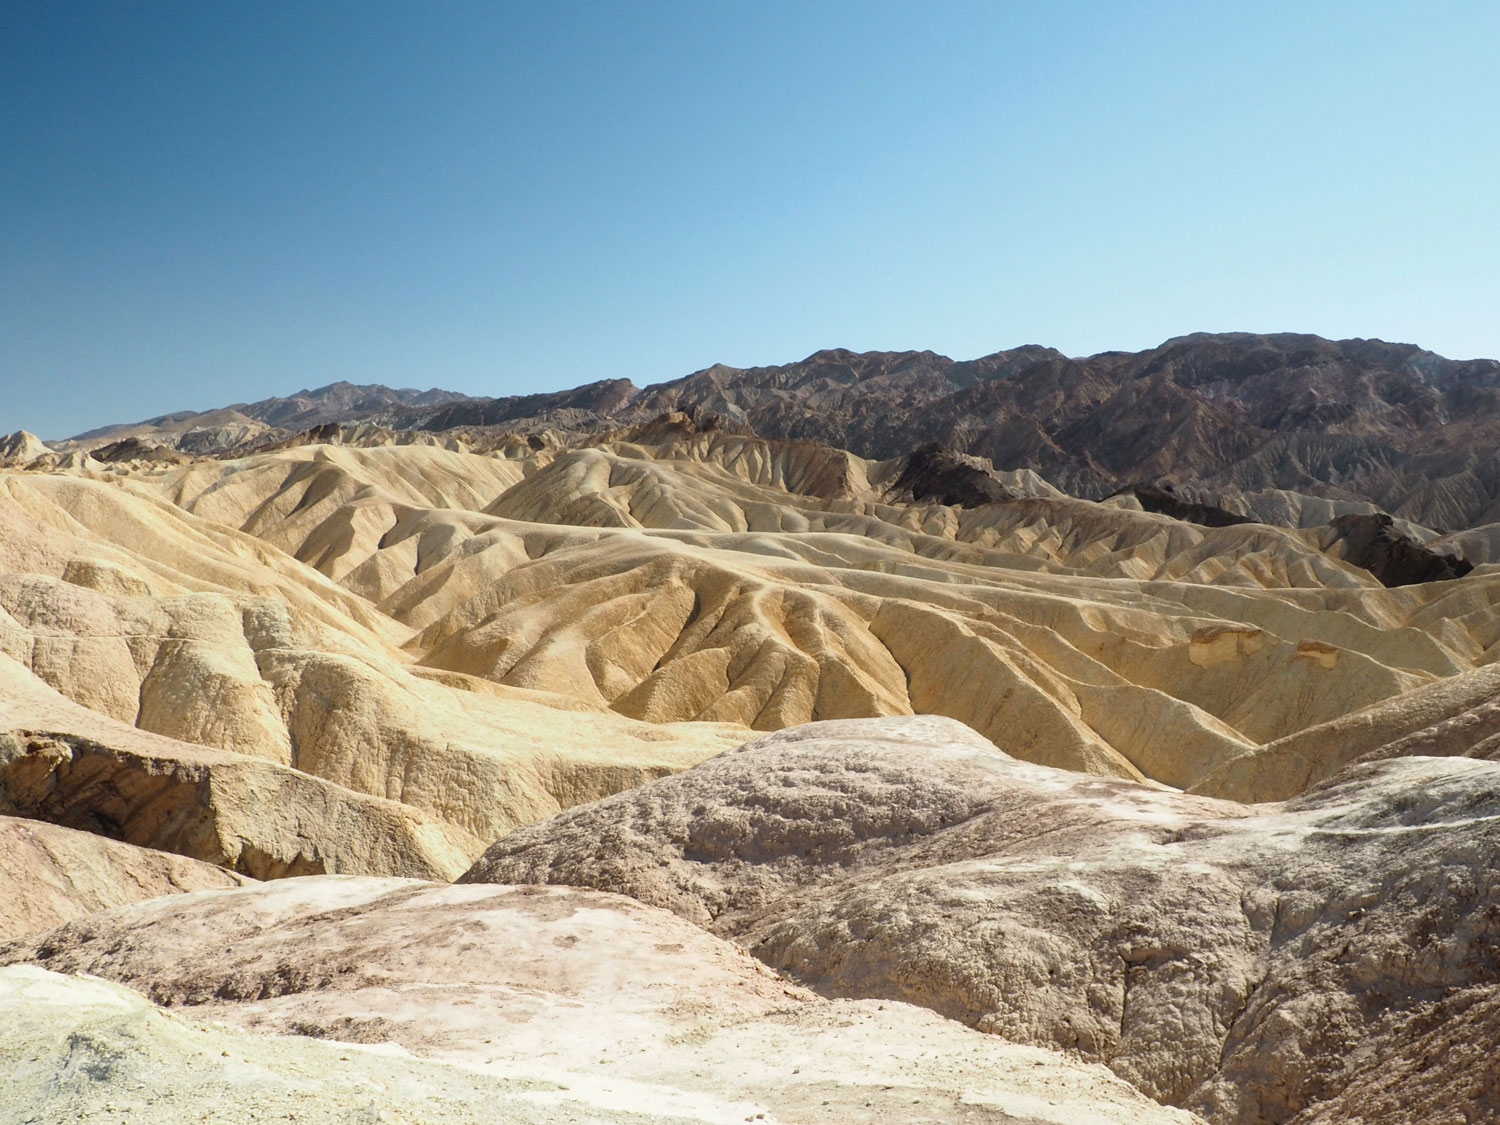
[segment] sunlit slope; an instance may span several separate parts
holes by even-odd
[[[738,740],[735,728],[650,726],[607,711],[584,715],[585,702],[569,697],[540,696],[416,667],[400,648],[413,632],[365,600],[264,541],[184,511],[134,482],[71,475],[0,475],[0,651],[33,681],[99,717],[165,737],[175,746],[194,744],[313,776],[346,790],[412,806],[451,827],[474,849],[516,824],[687,766]],[[13,729],[55,730],[23,707],[7,718]],[[108,740],[72,715],[68,732]]]
[[[460,722],[420,701],[435,687],[464,687],[463,721],[487,706],[509,712],[529,700],[644,720],[673,738],[683,721],[702,720],[768,730],[816,719],[927,712],[954,716],[1035,761],[1191,787],[1250,750],[1485,663],[1498,635],[1495,576],[1391,590],[1317,549],[1318,533],[1253,524],[1211,529],[1136,510],[1123,500],[1095,503],[1063,497],[1030,474],[1000,474],[1017,498],[967,509],[901,497],[897,462],[871,462],[813,443],[773,442],[715,432],[499,457],[428,447],[300,447],[233,461],[204,461],[85,486],[186,510],[193,522],[252,536],[318,572],[320,600],[354,599],[375,620],[381,671],[427,717],[426,730]]]

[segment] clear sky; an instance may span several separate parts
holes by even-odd
[[[794,361],[821,347],[937,350],[961,359],[1032,341],[1073,353],[1145,348],[1191,330],[1288,330],[1412,341],[1454,358],[1500,354],[1500,3],[909,2],[405,3],[4,0],[0,7],[0,432],[22,427],[56,438],[100,424],[293,392],[341,379],[502,395],[624,376],[644,385],[719,362],[741,365]]]

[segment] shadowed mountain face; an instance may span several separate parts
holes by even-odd
[[[1254,522],[1252,518],[1232,512],[1214,505],[1183,499],[1170,490],[1149,486],[1137,485],[1121,490],[1120,494],[1133,496],[1144,510],[1163,514],[1209,527],[1221,527]]]
[[[175,415],[80,436],[83,447],[139,435],[198,453],[245,452],[321,424],[369,423],[392,430],[446,434],[482,444],[506,433],[596,434],[678,411],[759,436],[819,441],[866,457],[891,458],[932,443],[990,459],[999,469],[1033,469],[1070,494],[1097,499],[1130,484],[1172,484],[1210,494],[1199,499],[1233,510],[1237,498],[1283,489],[1336,501],[1368,502],[1396,517],[1454,531],[1500,520],[1500,362],[1449,360],[1411,345],[1371,340],[1330,341],[1309,334],[1191,334],[1142,353],[1109,352],[1080,359],[1032,345],[960,362],[930,351],[856,353],[841,349],[821,351],[797,363],[744,369],[719,365],[642,390],[624,379],[607,379],[567,391],[492,399],[344,384],[201,415]]]
[[[1396,531],[1389,515],[1344,515],[1333,520],[1329,526],[1331,540],[1324,549],[1337,545],[1340,557],[1371,572],[1385,585],[1391,587],[1445,580],[1463,576],[1473,570],[1472,564],[1460,558],[1432,551]]]

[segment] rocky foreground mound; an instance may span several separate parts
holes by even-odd
[[[1492,1120],[1500,1104],[1500,877],[1500,765],[1485,761],[1407,757],[1353,767],[1290,802],[1253,808],[1017,762],[960,725],[934,717],[815,724],[766,736],[684,773],[514,831],[494,844],[463,880],[563,884],[623,892],[732,939],[769,965],[828,997],[880,997],[924,1006],[1007,1040],[1065,1050],[1105,1064],[1145,1093],[1225,1125],[1324,1121],[1419,1122]]]
[[[668,913],[610,894],[566,888],[461,886],[325,875],[218,893],[185,895],[99,914],[1,948],[0,1071],[6,1075],[0,1123],[75,1120],[198,1122],[210,1106],[216,1121],[417,1122],[638,1122],[646,1125],[751,1121],[1138,1125],[1194,1122],[1188,1113],[1162,1109],[1100,1066],[988,1036],[908,1004],[822,1000],[774,975],[733,946]],[[137,992],[53,970],[105,977]]]
[[[210,1087],[230,1090],[243,1115],[294,1112],[334,1122],[385,1112],[453,1120],[783,1121],[1212,1122],[1216,1125],[1493,1122],[1500,1102],[1500,764],[1473,758],[1399,756],[1355,764],[1286,803],[1249,806],[1017,761],[951,719],[920,717],[826,722],[770,734],[683,772],[507,833],[455,885],[318,875],[147,901],[87,915],[1,944],[0,1060],[15,1076],[1,1121],[138,1119],[195,1121]],[[137,990],[143,999],[63,975],[82,972]],[[266,1034],[338,1040],[343,1053]],[[239,1030],[204,1030],[205,1018]]]

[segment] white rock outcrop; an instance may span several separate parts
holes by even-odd
[[[409,881],[313,877],[203,895],[185,895],[106,912],[1,947],[0,1010],[0,1063],[7,1075],[3,1114],[50,1120],[109,1104],[133,1119],[242,1121],[294,1111],[300,1120],[711,1122],[975,1122],[996,1125],[1192,1125],[1192,1115],[1155,1105],[1103,1068],[1038,1048],[1013,1046],[906,1004],[823,1000],[789,984],[731,945],[672,915],[615,895],[567,888],[444,886]],[[169,1021],[124,989],[58,974],[84,972],[135,988],[180,1017]],[[410,1118],[397,1117],[424,1094],[432,1100]],[[340,1041],[338,1045],[283,1038],[290,1033]],[[204,1031],[206,1019],[240,1029]]]
[[[1469,759],[1406,757],[1358,765],[1287,803],[1251,807],[1021,763],[950,720],[921,718],[827,722],[771,734],[683,773],[515,831],[495,843],[463,880],[586,886],[628,894],[731,938],[766,963],[827,996],[878,997],[918,1004],[1009,1040],[1069,1050],[1105,1064],[1148,1094],[1226,1125],[1331,1119],[1326,1104],[1353,1105],[1360,1089],[1385,1088],[1389,1122],[1492,1120],[1493,1056],[1500,1047],[1500,961],[1500,764]],[[1390,1093],[1390,1074],[1424,1074],[1421,1096]],[[1435,1041],[1465,1042],[1463,1053],[1431,1055]]]

